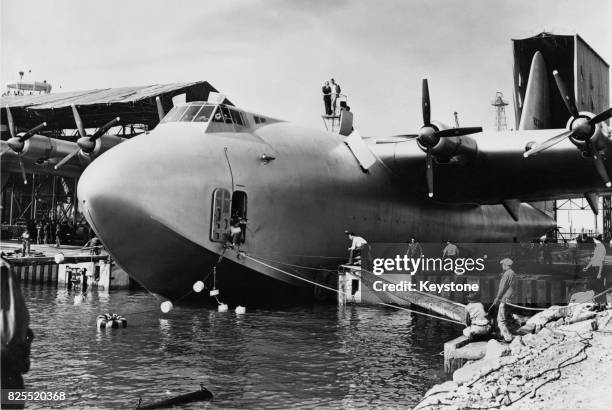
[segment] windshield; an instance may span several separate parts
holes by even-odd
[[[207,122],[210,120],[212,113],[216,106],[202,103],[190,103],[185,105],[173,107],[162,120],[161,123],[176,122]]]

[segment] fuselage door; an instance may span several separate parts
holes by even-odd
[[[231,194],[229,190],[222,188],[216,188],[213,193],[212,208],[211,229],[210,240],[216,242],[226,242],[230,226],[231,210]]]

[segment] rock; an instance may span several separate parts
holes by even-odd
[[[454,392],[458,387],[457,383],[456,383],[452,381],[447,381],[445,382],[434,386],[424,394],[427,396],[437,393],[441,391],[450,391]]]
[[[527,334],[522,337],[522,342],[525,346],[529,346],[532,347],[537,346],[540,342],[537,336],[533,334]]]
[[[508,397],[510,396],[507,396],[503,399],[502,404],[505,406],[509,406],[512,402],[510,398]]]
[[[493,393],[487,390],[483,390],[481,391],[480,392],[480,396],[485,399],[489,399],[493,398]]]
[[[485,356],[485,360],[490,360],[494,359],[499,358],[508,354],[509,350],[508,345],[502,344],[492,338],[487,344]]]
[[[478,377],[488,373],[494,370],[499,369],[500,365],[499,359],[488,359],[484,358],[486,359],[479,360],[464,366],[453,373],[453,381],[460,385],[470,381]]]
[[[456,395],[461,396],[466,396],[469,392],[470,389],[466,386],[461,386],[455,391]]]
[[[524,345],[522,341],[522,336],[518,336],[513,339],[509,346],[510,350],[513,355],[518,355],[521,351],[523,349]]]

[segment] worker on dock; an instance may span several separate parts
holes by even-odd
[[[345,231],[345,233],[351,242],[351,246],[348,248],[349,252],[349,259],[348,263],[349,265],[353,264],[358,265],[361,263],[361,256],[363,247],[367,245],[367,241],[363,238],[359,236],[355,235],[355,233],[351,231]]]
[[[423,254],[423,250],[420,244],[414,236],[412,236],[408,242],[408,248],[406,254],[410,259],[416,259],[420,258]]]
[[[506,342],[511,342],[513,337],[508,328],[508,323],[512,318],[510,308],[508,304],[511,300],[514,291],[515,273],[511,268],[513,261],[509,258],[505,258],[500,261],[502,269],[501,279],[498,289],[497,295],[493,302],[493,306],[499,303],[497,319],[497,324],[501,335]]]
[[[30,367],[30,347],[34,336],[29,326],[29,316],[23,295],[21,293],[19,284],[14,276],[10,265],[2,258],[0,264],[1,271],[0,276],[0,308],[1,368],[1,389],[25,389],[22,374],[27,372]],[[3,403],[2,408],[24,408],[24,404],[10,405]]]
[[[465,321],[467,326],[463,331],[464,336],[471,340],[476,336],[485,335],[491,332],[491,327],[485,311],[484,306],[481,302],[479,292],[472,292],[468,294],[467,299],[468,303],[465,308],[466,310],[466,317]]]
[[[60,248],[61,244],[60,242],[61,226],[58,220],[55,224],[55,236],[56,248]]]
[[[604,262],[606,255],[606,250],[605,246],[602,242],[600,237],[594,238],[595,246],[591,259],[583,270],[587,275],[588,287],[596,294],[598,294],[605,290],[604,281],[604,276],[603,272],[604,268]],[[606,296],[601,294],[595,302],[600,303],[606,303]]]
[[[22,257],[24,257],[30,253],[30,245],[31,237],[28,229],[27,226],[21,236],[22,246]]]
[[[443,249],[442,258],[446,258],[455,259],[459,256],[459,248],[449,240],[448,241],[447,239],[445,248]]]

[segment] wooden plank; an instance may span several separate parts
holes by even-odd
[[[536,289],[536,302],[538,306],[548,306],[550,301],[550,297],[548,291],[547,280],[539,279],[535,281]]]
[[[40,265],[36,265],[35,268],[35,282],[38,284],[42,283],[42,266]]]
[[[51,265],[51,283],[57,285],[58,273],[58,266],[60,265],[55,264],[53,265]]]
[[[533,280],[529,279],[527,279],[522,281],[522,287],[524,295],[523,305],[524,304],[526,305],[534,303],[534,295],[533,284]]]

